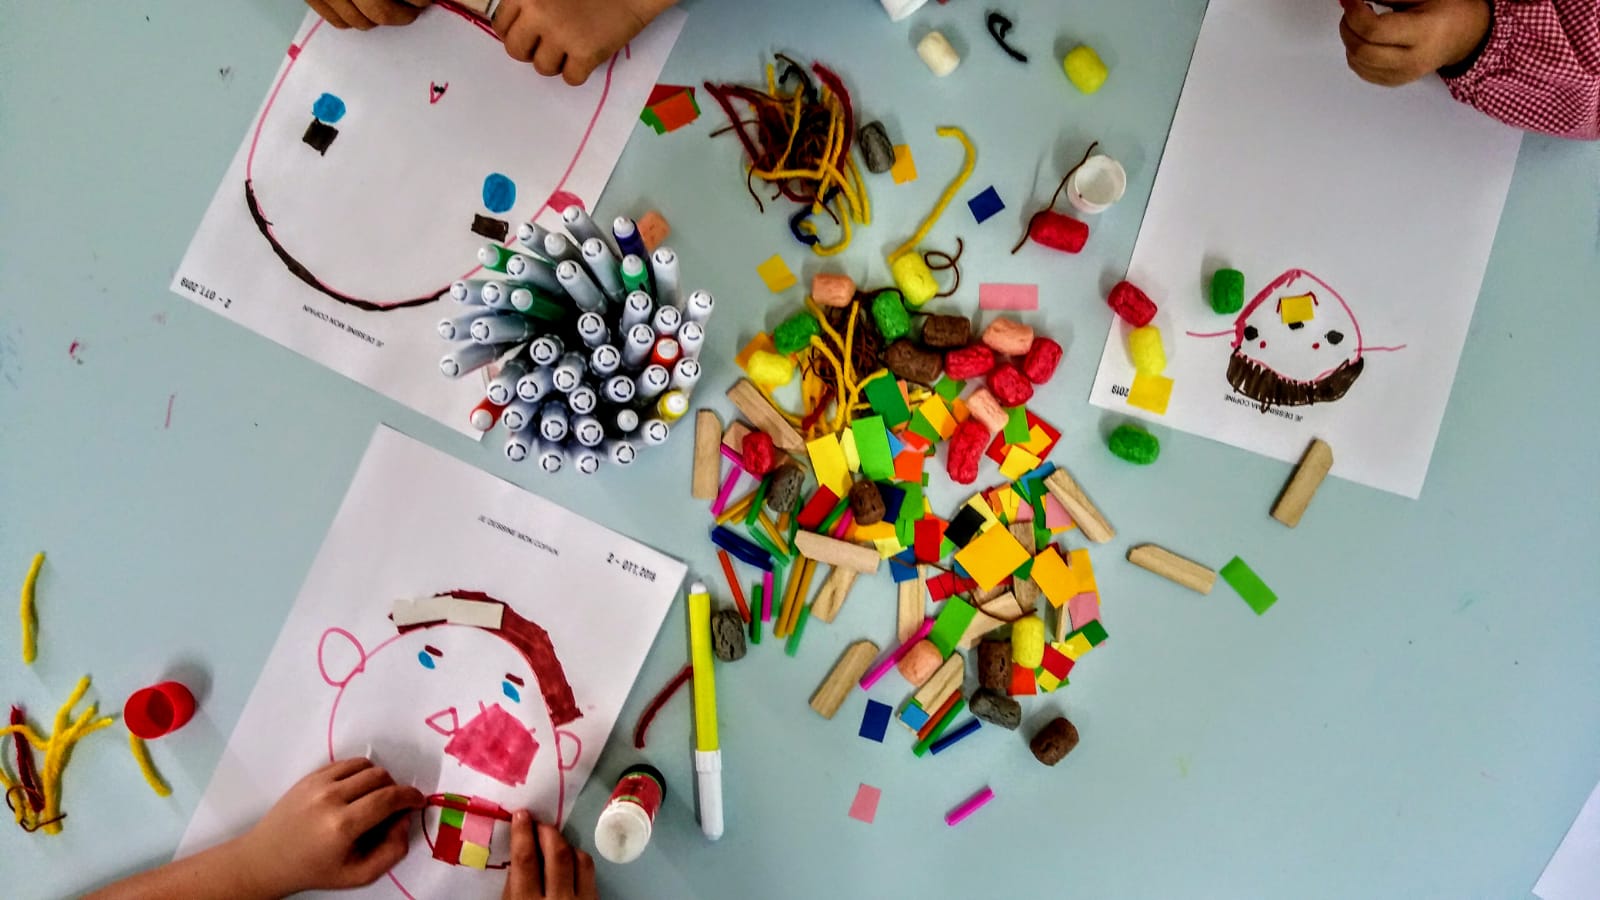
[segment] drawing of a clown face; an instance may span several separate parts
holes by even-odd
[[[1226,378],[1235,391],[1257,401],[1263,413],[1274,406],[1298,406],[1336,401],[1345,395],[1365,369],[1361,330],[1345,300],[1325,282],[1308,272],[1292,268],[1278,277],[1247,304],[1235,320]]]

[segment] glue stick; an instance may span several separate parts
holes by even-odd
[[[626,864],[638,858],[649,842],[653,828],[653,822],[666,793],[666,783],[663,775],[651,765],[639,764],[625,770],[597,821],[595,836],[596,851],[607,861],[617,864]]]

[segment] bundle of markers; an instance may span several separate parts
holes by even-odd
[[[485,397],[470,413],[472,426],[486,432],[499,422],[508,433],[504,453],[513,461],[535,459],[542,470],[555,473],[569,464],[585,475],[597,472],[605,461],[629,466],[642,448],[666,442],[674,423],[688,411],[691,392],[700,375],[699,357],[715,301],[708,291],[681,292],[678,260],[670,247],[647,249],[640,227],[631,219],[618,216],[608,237],[580,206],[563,211],[565,235],[529,222],[519,227],[517,237],[525,252],[491,243],[479,250],[479,262],[496,277],[456,281],[449,292],[461,310],[437,323],[439,335],[453,344],[439,363],[444,376],[455,378],[494,364]]]

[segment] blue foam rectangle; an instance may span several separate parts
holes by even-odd
[[[879,743],[883,742],[892,713],[892,708],[888,705],[869,698],[863,717],[859,732],[859,736]]]

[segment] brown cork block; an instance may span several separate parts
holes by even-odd
[[[1011,659],[1012,653],[1009,641],[983,641],[978,646],[978,659],[979,681],[982,688],[997,691],[1004,692],[1009,689],[1011,678]]]
[[[885,352],[883,361],[886,367],[898,377],[925,385],[931,385],[938,380],[943,368],[943,357],[939,353],[923,349],[907,339],[903,338],[892,343]]]
[[[865,526],[873,525],[883,521],[886,510],[885,502],[876,483],[871,481],[858,481],[853,484],[848,495],[850,509],[857,524]]]
[[[1030,748],[1036,758],[1042,763],[1052,767],[1073,750],[1079,742],[1079,734],[1074,725],[1064,717],[1057,717],[1038,731],[1030,742]]]
[[[957,315],[928,315],[924,320],[921,335],[922,344],[931,349],[953,349],[963,347],[970,343],[972,334],[972,324],[969,318]]]

